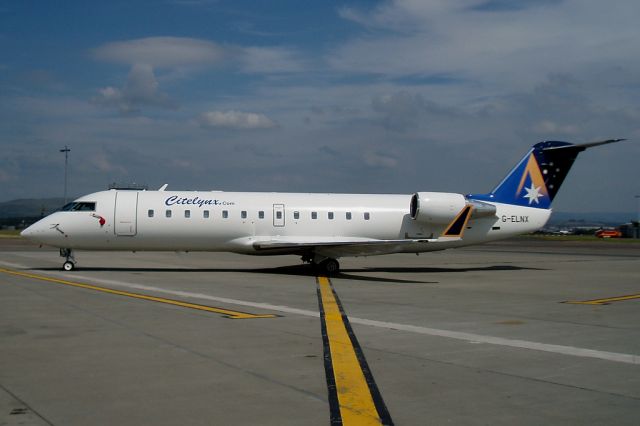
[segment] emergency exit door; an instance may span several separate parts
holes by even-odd
[[[134,236],[137,232],[137,213],[138,191],[118,191],[116,194],[115,221],[115,233],[119,236]]]
[[[285,208],[284,204],[274,204],[273,207],[273,226],[276,227],[284,227],[285,225]]]

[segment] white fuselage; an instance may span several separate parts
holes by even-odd
[[[263,252],[255,249],[254,243],[271,240],[282,242],[329,244],[333,241],[403,240],[438,239],[448,223],[433,223],[411,219],[410,213],[411,195],[322,194],[288,193],[205,192],[110,190],[95,193],[79,198],[77,202],[95,203],[94,211],[58,211],[44,218],[23,232],[24,236],[44,244],[67,249],[151,251],[226,251],[247,254],[276,254],[299,253],[300,250],[285,249]],[[430,244],[411,244],[359,251],[355,249],[347,253],[338,252],[334,257],[345,255],[367,255],[400,252],[426,252],[480,243],[534,231],[545,225],[551,210],[494,203],[496,215],[477,217],[471,216],[461,239]]]

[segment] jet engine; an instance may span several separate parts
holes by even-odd
[[[411,218],[420,222],[440,224],[447,224],[451,222],[467,203],[465,198],[462,194],[434,192],[417,192],[412,196],[410,206],[410,214]]]

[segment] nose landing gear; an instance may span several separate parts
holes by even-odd
[[[62,267],[64,271],[71,271],[75,269],[76,260],[73,254],[72,249],[60,249],[60,256],[66,258],[65,262],[64,262]]]

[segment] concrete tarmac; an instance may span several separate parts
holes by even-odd
[[[252,257],[221,253],[173,253],[77,252],[78,271],[61,272],[62,259],[54,249],[40,248],[22,240],[2,238],[0,248],[0,425],[227,425],[328,425],[330,413],[318,303],[318,285],[313,270],[294,257]],[[397,425],[522,425],[563,424],[636,425],[640,416],[640,243],[547,241],[519,239],[438,253],[341,259],[342,272],[331,280],[393,422]],[[233,319],[227,314],[71,285],[81,284],[259,316]]]

